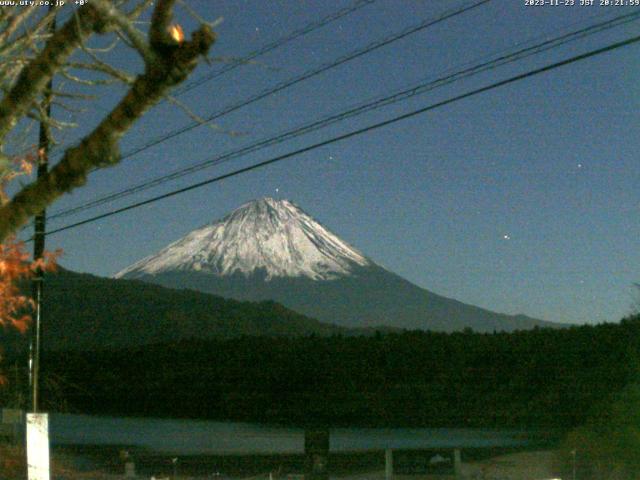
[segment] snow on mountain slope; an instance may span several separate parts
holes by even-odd
[[[139,261],[115,275],[116,278],[133,278],[173,271],[192,271],[224,276],[238,272],[247,275],[261,271],[265,271],[267,280],[278,277],[306,277],[316,280],[326,280],[349,274],[354,266],[368,266],[373,264],[364,255],[330,232],[290,201],[264,198],[243,205],[218,222],[197,229],[157,253]]]

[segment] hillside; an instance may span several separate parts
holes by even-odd
[[[324,335],[340,332],[344,329],[323,323],[296,313],[274,302],[243,302],[189,290],[175,290],[134,280],[117,280],[72,272],[61,268],[59,272],[46,276],[43,310],[43,348],[59,350],[63,349],[86,350],[123,347],[193,338],[201,339],[234,337],[244,335]],[[9,331],[0,332],[4,338],[2,342],[10,351],[18,345],[25,346],[26,338]]]

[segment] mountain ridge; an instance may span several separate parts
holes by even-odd
[[[309,317],[351,329],[357,328],[374,329],[386,327],[400,329],[447,332],[458,331],[469,328],[479,332],[511,331],[541,327],[557,327],[562,325],[532,318],[521,314],[513,315],[498,313],[439,295],[417,286],[397,275],[378,267],[370,267],[355,271],[353,275],[322,282],[314,282],[304,278],[278,278],[260,282],[257,276],[247,277],[236,275],[225,277],[213,277],[208,275],[182,272],[167,272],[151,277],[141,277],[137,280],[155,283],[170,288],[184,288],[213,294],[242,301],[258,301],[273,300]]]
[[[316,221],[290,201],[265,198],[246,203],[222,219],[195,230],[156,253],[147,257],[118,273],[116,278],[134,278],[172,288],[188,288],[239,300],[273,300],[300,313],[324,322],[351,328],[366,328],[386,326],[391,328],[449,331],[471,328],[480,332],[509,331],[557,324],[521,315],[502,314],[444,297],[414,284],[377,264]]]

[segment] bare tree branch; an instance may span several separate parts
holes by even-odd
[[[238,137],[246,135],[246,133],[240,131],[230,130],[223,128],[218,125],[207,120],[196,113],[187,105],[183,102],[175,97],[170,95],[167,95],[163,98],[168,102],[178,107],[190,118],[194,121],[202,125],[205,125],[209,128],[217,133],[223,133],[234,137]]]
[[[140,54],[147,64],[157,61],[156,54],[149,46],[144,36],[139,30],[135,28],[130,19],[116,8],[108,0],[94,0],[93,5],[102,15],[106,17],[116,25],[121,33],[126,36],[130,43]]]
[[[4,45],[4,44],[8,43],[9,38],[13,35],[26,19],[30,16],[35,12],[37,7],[33,6],[29,6],[10,18],[7,26],[4,30],[0,35],[0,44]]]
[[[109,85],[115,83],[117,80],[113,78],[101,79],[87,79],[81,78],[76,75],[71,74],[68,69],[64,69],[59,72],[60,75],[76,84],[91,86]]]
[[[222,17],[218,18],[212,22],[207,21],[194,10],[186,1],[182,0],[177,0],[182,8],[186,10],[198,23],[209,26],[212,30],[213,29],[218,26],[223,21]]]
[[[159,0],[154,11],[150,28],[150,47],[154,51],[155,61],[146,63],[145,72],[137,77],[127,94],[91,133],[83,139],[79,145],[66,151],[62,159],[51,171],[23,189],[12,198],[10,202],[0,208],[0,242],[61,195],[85,183],[90,170],[119,163],[119,140],[145,112],[167,94],[170,88],[183,81],[195,67],[200,56],[206,56],[215,39],[215,35],[208,26],[203,26],[194,33],[190,42],[176,43],[165,30],[169,24],[174,0]],[[95,15],[98,9],[85,9],[83,15],[89,17],[83,22],[78,22],[86,27],[62,28],[76,47],[91,32],[86,24],[91,24],[96,30],[105,31],[109,25],[96,23]],[[43,52],[44,60],[53,61],[58,69],[64,54],[58,50],[65,48],[57,43],[59,30],[51,39]],[[3,116],[10,121],[17,116],[6,110],[16,105],[7,104],[0,102],[0,140],[8,129],[1,124]],[[41,65],[26,78],[45,77],[53,72],[51,65]],[[32,92],[22,92],[23,102]],[[94,0],[94,4],[100,4],[103,0]],[[103,23],[106,16],[101,16]],[[31,69],[31,65],[24,70]]]
[[[95,57],[93,63],[87,63],[77,62],[68,64],[71,68],[87,70],[93,71],[108,75],[115,79],[127,84],[132,84],[135,77],[132,76],[121,70],[117,69]]]
[[[144,0],[137,4],[137,5],[132,11],[127,14],[127,15],[131,21],[136,20],[153,2],[153,0]]]
[[[83,45],[83,50],[87,52],[90,52],[95,54],[100,53],[107,53],[113,50],[118,44],[120,40],[119,38],[115,38],[113,42],[109,45],[106,47],[99,48],[93,47],[89,47],[85,45]]]
[[[91,3],[79,8],[75,19],[71,19],[50,38],[42,52],[22,70],[15,84],[9,93],[5,95],[0,103],[0,144],[4,139],[8,132],[12,130],[20,118],[25,115],[35,99],[43,90],[54,73],[62,67],[63,63],[87,36],[94,32],[105,32],[108,25]]]
[[[61,109],[69,113],[74,114],[84,113],[87,112],[87,108],[81,108],[74,106],[70,106],[69,104],[55,100],[53,100],[51,104],[56,106],[56,107]]]
[[[173,8],[176,0],[158,0],[157,7],[153,10],[149,35],[150,45],[156,50],[162,50],[169,45],[175,45],[176,41],[169,35],[168,31],[173,14]]]

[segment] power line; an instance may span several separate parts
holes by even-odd
[[[372,42],[363,48],[347,54],[328,64],[324,64],[315,69],[302,74],[240,102],[229,106],[211,115],[205,120],[205,124],[209,122],[268,96],[283,90],[352,60],[437,24],[476,8],[492,0],[481,0],[474,3],[445,12],[438,17],[425,20],[416,25],[378,41]],[[128,158],[156,145],[200,126],[201,122],[194,122],[150,142],[121,156],[120,161]],[[49,217],[54,218],[68,215],[68,212],[62,212]],[[99,169],[93,168],[90,173]]]
[[[375,2],[377,0],[357,0],[354,5],[341,9],[326,16],[316,21],[312,22],[293,32],[250,53],[243,57],[234,60],[226,66],[219,70],[206,75],[190,83],[175,91],[172,95],[179,96],[205,83],[221,76],[243,65],[247,64],[256,58],[280,47],[296,39],[306,35],[356,11]],[[70,13],[65,22],[75,14]]]
[[[331,62],[312,69],[243,100],[228,106],[208,116],[204,122],[193,122],[169,133],[161,136],[143,145],[124,154],[120,160],[128,158],[172,138],[187,132],[258,101],[339,66],[423,30],[454,17],[472,10],[493,0],[481,0],[469,5],[446,12],[435,18],[425,20],[400,32],[371,43],[364,47],[347,54]]]
[[[313,69],[261,92],[249,98],[228,106],[221,110],[212,114],[204,120],[205,124],[218,118],[280,91],[320,74],[375,50],[451,18],[471,10],[491,1],[492,0],[482,0],[472,4],[452,10],[448,10],[435,19],[427,19],[415,25],[383,39],[373,42],[362,48],[340,57],[332,62]],[[141,152],[203,125],[201,122],[193,122],[169,133],[156,138],[139,147],[129,151],[121,156],[120,161],[136,155]],[[80,211],[72,208],[73,212],[69,210],[55,214],[50,218],[59,218]],[[99,169],[95,168],[91,172]],[[79,209],[84,210],[84,206]]]
[[[312,122],[230,152],[212,158],[188,167],[178,169],[170,173],[104,196],[84,204],[61,211],[51,216],[50,219],[65,217],[148,189],[199,171],[271,146],[279,144],[298,136],[320,129],[337,122],[387,105],[392,104],[498,67],[546,51],[599,32],[636,20],[640,17],[640,11],[635,13],[622,15],[542,42],[498,57],[425,83],[421,83],[393,94],[378,98],[347,110]]]
[[[248,63],[254,59],[286,44],[300,37],[308,34],[364,7],[375,2],[375,0],[358,0],[355,4],[337,11],[315,22],[313,22],[283,37],[252,52],[241,58],[235,60],[226,66],[219,70],[206,75],[189,83],[175,92],[175,95],[181,95],[203,84],[221,76],[235,69],[240,66]]]
[[[353,5],[343,8],[320,19],[312,22],[272,42],[261,47],[238,59],[234,59],[221,69],[198,78],[176,90],[173,95],[181,95],[199,86],[223,75],[241,66],[249,63],[256,58],[283,46],[290,42],[308,34],[361,9],[375,2],[377,0],[357,0]]]
[[[486,92],[571,64],[639,42],[640,36],[636,36],[626,40],[618,42],[557,62],[493,83],[407,113],[340,135],[331,138],[272,158],[268,160],[221,175],[139,202],[47,232],[50,235],[64,231],[146,205],[220,181],[229,178],[279,162],[286,159],[344,140],[361,135],[442,107],[479,94]]]

